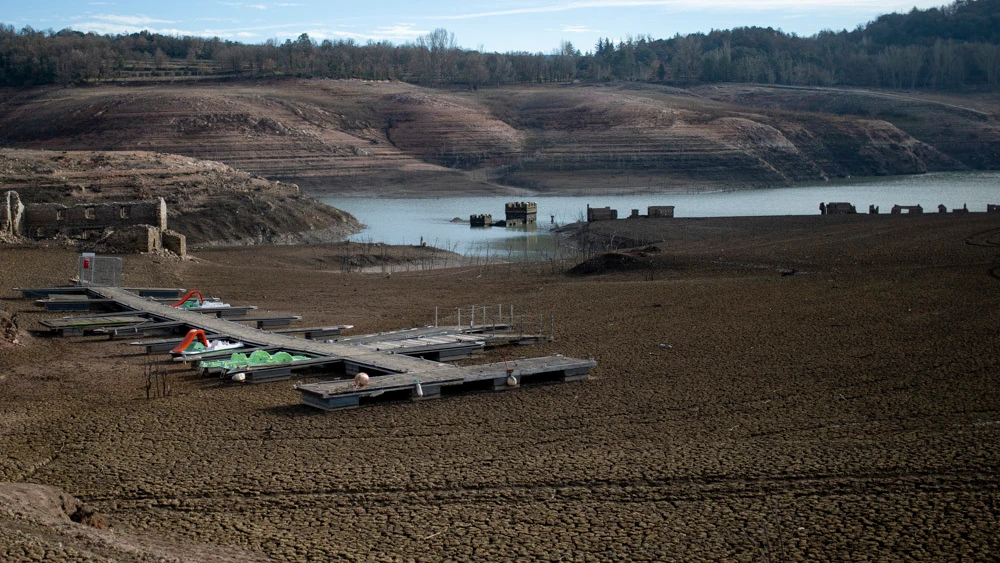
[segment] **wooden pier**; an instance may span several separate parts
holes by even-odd
[[[571,381],[586,378],[595,361],[553,356],[482,365],[460,367],[444,362],[467,358],[488,346],[545,340],[543,336],[505,333],[505,326],[429,327],[325,340],[307,339],[339,334],[347,325],[301,329],[263,330],[286,326],[299,316],[253,318],[245,315],[255,306],[178,308],[162,301],[173,298],[183,290],[103,287],[21,289],[23,297],[70,303],[84,311],[96,305],[111,312],[43,321],[43,325],[66,336],[108,334],[111,338],[179,334],[197,328],[213,339],[220,338],[243,342],[243,348],[178,358],[195,366],[210,359],[228,359],[233,352],[248,354],[260,350],[296,359],[229,369],[211,368],[224,376],[237,375],[237,380],[251,383],[287,379],[299,371],[340,375],[338,380],[297,386],[304,404],[327,410],[351,408],[378,397],[422,399],[437,398],[445,387],[507,389],[535,382]],[[166,352],[181,341],[177,337],[133,344],[146,346],[147,353]],[[371,376],[368,385],[359,388],[350,379],[362,371]]]

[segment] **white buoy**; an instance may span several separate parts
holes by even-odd
[[[230,378],[234,381],[241,383],[245,381],[246,379],[246,374],[243,372],[239,372],[235,374]]]
[[[509,374],[506,380],[506,384],[510,387],[514,387],[518,385],[518,381],[516,377],[512,374]]]
[[[364,372],[360,372],[354,377],[354,382],[357,387],[362,388],[366,386],[369,382],[370,378],[368,374]]]
[[[420,384],[419,380],[415,380],[415,389],[417,397],[423,397],[424,395],[421,384]]]

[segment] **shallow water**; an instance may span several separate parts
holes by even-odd
[[[503,228],[471,228],[467,221],[472,214],[492,214],[495,220],[504,219],[504,205],[514,197],[376,198],[339,196],[320,198],[322,202],[351,213],[366,225],[365,230],[349,238],[353,241],[406,245],[427,244],[471,256],[491,255],[500,257],[538,259],[559,251],[551,231],[553,227],[585,219],[587,206],[617,208],[619,218],[627,217],[634,208],[644,215],[650,205],[674,205],[676,217],[798,215],[819,214],[819,202],[851,202],[860,213],[867,213],[870,204],[878,206],[881,213],[888,213],[893,205],[921,205],[926,212],[936,212],[940,203],[950,210],[966,205],[970,211],[985,211],[987,203],[1000,204],[1000,172],[967,172],[841,180],[812,185],[722,192],[592,196],[538,196],[521,198],[538,203],[538,225],[531,229]],[[464,222],[452,222],[457,217]]]

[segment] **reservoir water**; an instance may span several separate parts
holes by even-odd
[[[819,202],[851,202],[860,213],[866,213],[870,205],[878,206],[881,213],[888,213],[893,205],[921,205],[926,212],[936,213],[940,203],[950,209],[967,206],[970,211],[986,211],[986,204],[1000,204],[1000,172],[970,172],[966,173],[934,173],[921,175],[840,180],[815,185],[718,192],[686,193],[647,193],[631,195],[417,198],[370,198],[343,196],[320,198],[321,202],[351,213],[367,226],[349,239],[358,242],[381,242],[394,245],[416,245],[422,242],[469,256],[505,254],[530,259],[536,254],[548,252],[553,246],[552,228],[584,219],[587,205],[617,209],[619,218],[627,217],[634,208],[644,215],[649,205],[673,205],[676,217],[709,217],[819,214]],[[532,229],[500,228],[470,228],[468,220],[471,214],[492,214],[495,220],[504,218],[504,203],[520,199],[538,202],[538,224]],[[465,222],[452,222],[456,217]]]

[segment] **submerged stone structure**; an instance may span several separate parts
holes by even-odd
[[[493,225],[493,220],[491,214],[479,214],[475,215],[470,215],[470,227],[488,227]]]
[[[537,202],[509,202],[505,204],[506,226],[520,226],[537,223]]]

